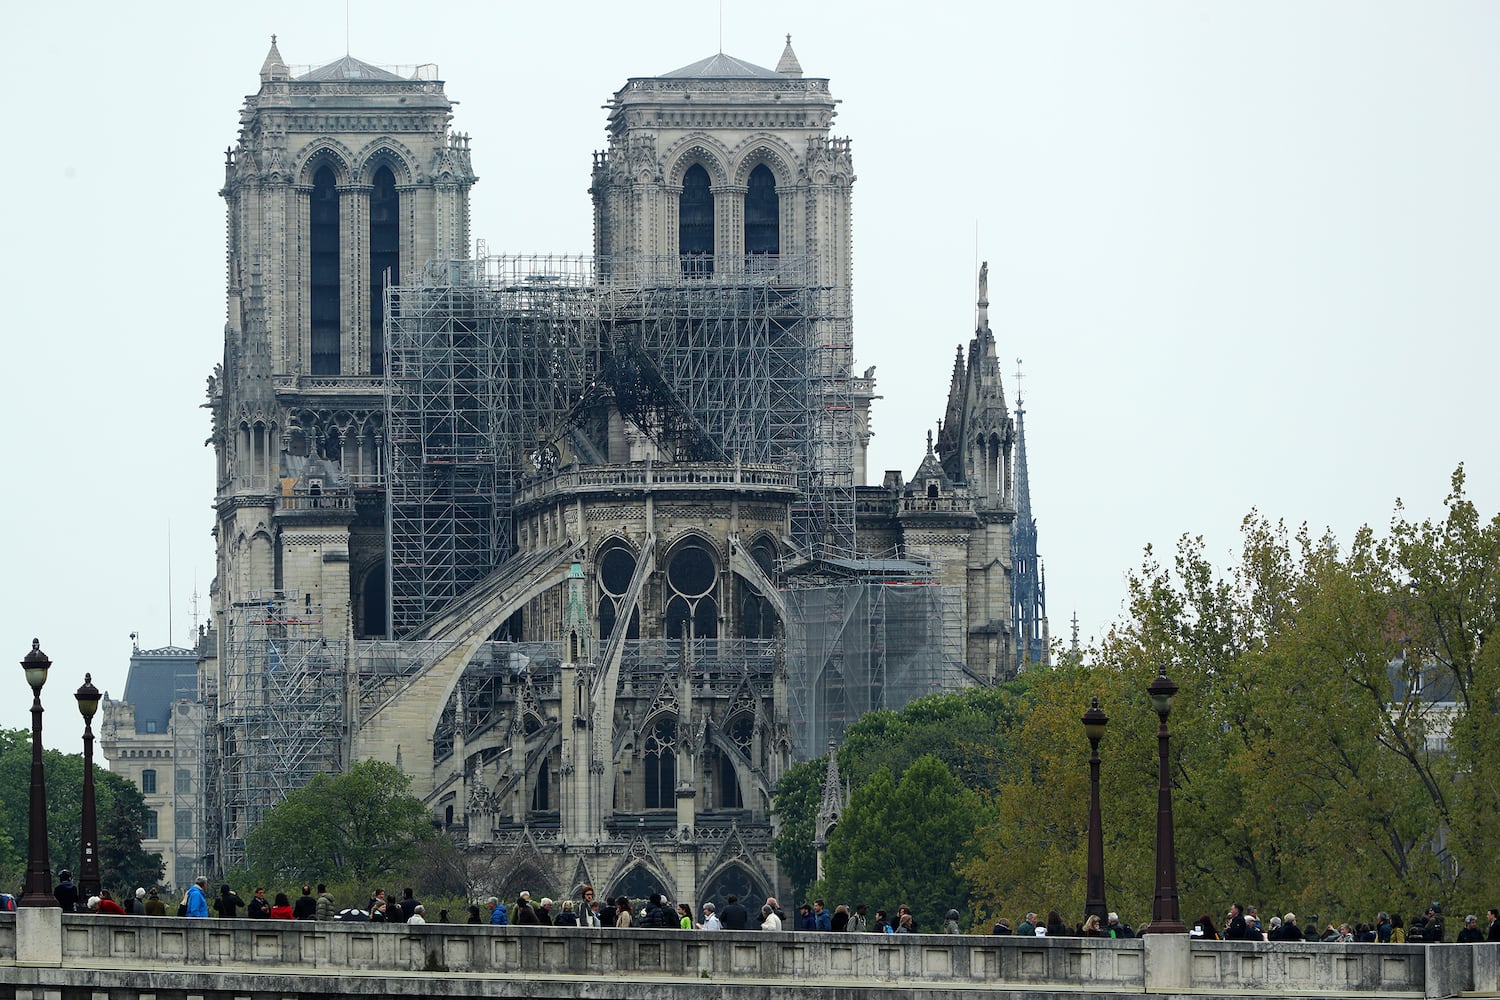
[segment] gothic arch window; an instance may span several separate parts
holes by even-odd
[[[769,887],[762,884],[753,874],[740,864],[731,864],[714,874],[705,882],[700,890],[699,903],[712,901],[721,912],[727,901],[728,895],[732,893],[738,896],[740,902],[752,913],[758,912],[769,892]]]
[[[777,619],[771,602],[757,592],[741,578],[738,582],[739,595],[737,622],[739,638],[760,639],[774,639]],[[768,579],[773,578],[777,557],[775,543],[763,536],[752,543],[748,552]]]
[[[666,809],[675,807],[677,721],[672,717],[661,717],[651,724],[643,735],[644,809]]]
[[[665,886],[663,878],[653,873],[642,864],[634,865],[610,887],[609,893],[611,897],[625,896],[633,901],[643,900],[653,893],[666,891],[670,888]],[[540,880],[535,884],[543,884]]]
[[[532,785],[531,812],[545,812],[552,809],[551,798],[551,782],[552,758],[549,753],[538,770]]]
[[[716,802],[720,809],[744,809],[743,793],[733,757],[722,750],[718,755],[719,767]],[[729,745],[733,747],[748,760],[752,760],[754,721],[750,714],[742,713],[730,721],[723,731],[723,736]]]
[[[382,165],[375,172],[372,179],[369,232],[370,248],[370,373],[376,375],[384,374],[384,322],[385,314],[384,293],[386,286],[399,284],[400,208],[394,173],[388,165]]]
[[[361,636],[369,638],[377,638],[387,636],[387,608],[386,579],[385,564],[381,562],[374,566],[365,576],[361,590]]]
[[[709,175],[703,164],[695,163],[684,173],[679,204],[679,251],[682,261],[683,273],[707,275],[713,273],[714,227],[714,204]]]
[[[597,608],[597,626],[600,642],[607,641],[616,627],[620,604],[627,592],[637,564],[636,555],[622,542],[616,539],[604,544],[596,558],[596,570],[599,592]],[[638,607],[632,611],[625,638],[638,639],[640,634],[640,616]]]
[[[311,375],[336,375],[340,373],[341,301],[340,262],[340,204],[334,171],[326,163],[315,172],[311,194],[309,217]]]
[[[750,255],[776,255],[780,253],[780,210],[775,178],[769,167],[763,163],[756,166],[749,176],[745,197],[744,214],[745,221],[744,238],[745,254]]]
[[[705,543],[695,539],[678,546],[669,559],[666,572],[667,594],[665,617],[665,634],[668,639],[691,638],[718,638],[717,561]]]

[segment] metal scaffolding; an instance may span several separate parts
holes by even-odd
[[[173,762],[175,770],[173,784],[173,868],[165,874],[170,886],[186,888],[197,875],[205,872],[205,859],[212,856],[211,825],[208,821],[207,772],[215,758],[209,743],[212,734],[207,710],[195,684],[193,689],[174,691],[169,729],[173,743]]]
[[[786,622],[789,711],[794,759],[807,761],[825,751],[829,739],[840,739],[846,729],[868,711],[899,710],[921,696],[958,690],[968,684],[963,668],[963,638],[960,632],[959,593],[906,564],[895,574],[893,560],[846,561],[833,572],[783,591],[789,613]]]
[[[391,453],[388,510],[389,598],[394,636],[405,637],[509,558],[515,546],[511,519],[515,492],[527,479],[554,471],[564,454],[578,464],[601,464],[610,451],[605,410],[611,406],[649,438],[667,460],[764,463],[784,466],[798,475],[799,496],[793,508],[793,538],[809,554],[847,555],[854,550],[854,430],[850,386],[852,359],[849,306],[843,291],[815,285],[807,258],[746,258],[736,266],[686,267],[682,257],[598,261],[583,257],[497,257],[429,264],[420,283],[388,290],[389,350],[387,413]]]
[[[216,821],[224,854],[217,862],[221,871],[245,862],[245,835],[269,810],[320,772],[337,773],[344,769],[346,641],[322,637],[320,608],[273,590],[232,606],[225,646],[227,671],[221,681],[217,715],[218,773],[211,778],[209,806],[218,810]]]

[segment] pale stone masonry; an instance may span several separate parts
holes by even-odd
[[[440,824],[488,871],[485,893],[575,898],[585,883],[604,896],[721,902],[732,891],[753,905],[786,886],[772,849],[774,786],[795,760],[818,755],[865,711],[1008,676],[1013,669],[1010,532],[1016,509],[1010,421],[980,278],[980,322],[941,424],[913,476],[887,472],[884,486],[862,487],[877,395],[874,370],[854,371],[852,142],[834,132],[837,103],[827,79],[806,75],[788,40],[773,70],[721,53],[660,75],[630,77],[608,103],[608,148],[593,155],[594,257],[470,258],[469,195],[477,179],[469,137],[450,131],[452,102],[434,66],[390,70],[350,57],[294,71],[273,39],[225,166],[228,246],[223,360],[207,383],[216,462],[213,618],[200,646],[194,843],[175,834],[174,882],[243,862],[246,836],[265,812],[314,775],[377,759],[399,767]],[[154,743],[132,730],[120,705],[106,753],[128,762]]]

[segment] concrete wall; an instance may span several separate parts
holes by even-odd
[[[278,998],[364,995],[647,997],[674,1000],[763,994],[768,998],[898,997],[918,990],[937,998],[972,996],[975,989],[1004,990],[1016,998],[1088,993],[1097,998],[1136,996],[1379,997],[1442,997],[1473,990],[1494,991],[1500,974],[1500,945],[1383,945],[1251,944],[1157,937],[1135,940],[998,938],[973,936],[582,930],[430,924],[416,927],[361,924],[61,916],[57,910],[24,910],[0,916],[0,993],[56,1000],[109,993],[113,1000],[168,996],[216,1000],[274,994]]]

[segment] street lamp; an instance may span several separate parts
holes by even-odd
[[[1140,933],[1186,933],[1186,926],[1181,922],[1175,872],[1176,865],[1170,777],[1168,720],[1173,697],[1180,689],[1167,677],[1163,666],[1160,674],[1148,687],[1147,691],[1159,719],[1158,741],[1159,747],[1159,794],[1156,845],[1156,884],[1150,924]]]
[[[1085,915],[1098,915],[1102,922],[1107,916],[1103,868],[1102,825],[1100,802],[1100,758],[1098,749],[1109,718],[1099,707],[1096,695],[1081,720],[1091,746],[1090,767],[1090,800]]]
[[[82,897],[87,898],[99,894],[101,886],[98,854],[95,788],[92,757],[94,736],[91,727],[91,721],[97,711],[101,695],[91,682],[91,674],[86,672],[84,684],[75,692],[79,710],[85,722],[84,739],[84,775],[81,830],[82,844],[79,890]]]
[[[33,691],[32,720],[32,759],[28,835],[29,843],[27,868],[20,905],[34,907],[55,907],[59,905],[51,891],[47,825],[45,776],[42,745],[42,708],[40,693],[46,681],[51,661],[39,648],[39,640],[34,638],[31,650],[21,662],[27,682]]]

